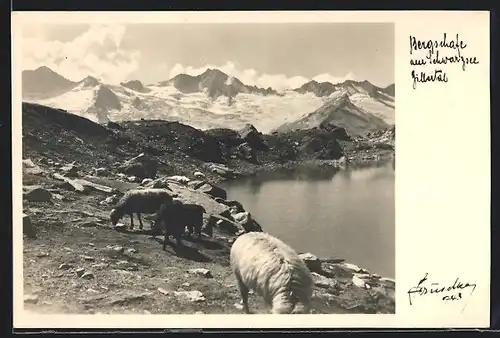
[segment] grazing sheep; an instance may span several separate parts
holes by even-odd
[[[110,213],[110,218],[114,227],[119,220],[126,214],[130,215],[131,223],[130,228],[134,229],[133,214],[136,213],[140,224],[140,229],[142,229],[143,225],[141,217],[141,213],[153,213],[157,212],[162,204],[167,203],[171,203],[173,198],[177,195],[166,189],[131,189],[122,196]]]
[[[194,233],[198,234],[199,239],[202,237],[201,233],[203,225],[203,215],[206,211],[203,206],[195,204],[182,204],[182,206],[180,209],[184,216],[180,218],[183,219],[190,235]]]
[[[251,232],[239,236],[232,245],[230,252],[230,264],[236,279],[242,300],[244,313],[249,313],[248,300],[248,290],[253,290],[259,295],[263,297],[266,304],[271,307],[273,314],[287,314],[310,313],[310,300],[312,296],[313,280],[309,270],[303,261],[291,247],[269,234],[262,232]]]
[[[182,245],[181,237],[184,232],[187,225],[191,225],[198,230],[198,225],[192,224],[199,221],[199,217],[198,212],[201,211],[201,224],[203,223],[203,213],[205,210],[203,207],[195,209],[189,204],[185,205],[180,201],[174,198],[172,202],[161,205],[158,211],[153,227],[152,235],[155,237],[161,232],[162,228],[165,230],[165,235],[163,243],[163,250],[165,250],[169,236],[172,235],[176,240],[178,245]],[[193,214],[193,208],[197,212]],[[200,224],[199,228],[202,229]],[[200,238],[201,236],[201,231],[200,232]]]

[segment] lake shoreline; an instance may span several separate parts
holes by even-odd
[[[283,173],[286,178],[290,177],[289,174],[293,174],[303,169],[315,171],[316,170],[326,172],[328,179],[335,176],[338,172],[343,171],[386,166],[392,163],[395,159],[393,154],[386,154],[385,158],[377,160],[364,160],[360,159],[351,163],[347,163],[337,160],[315,160],[303,162],[289,162],[282,165],[276,165],[262,166],[250,172],[244,172],[241,176],[234,178],[222,178],[213,183],[221,186],[222,188],[227,189],[227,185],[233,184],[239,181],[246,181],[254,178],[260,181],[279,181],[285,178],[272,175]],[[312,251],[308,253],[318,256],[320,261],[329,260],[344,260],[344,257],[336,257],[335,255],[323,257]],[[348,260],[344,262],[354,266],[358,266],[363,271],[370,274],[369,270],[355,262]],[[394,277],[382,276],[385,279],[394,281]],[[264,232],[266,227],[264,222],[262,225]],[[378,275],[378,273],[373,274]]]

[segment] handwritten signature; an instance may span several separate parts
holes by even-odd
[[[453,284],[448,286],[442,286],[438,283],[434,283],[426,284],[428,281],[428,273],[425,273],[425,276],[421,279],[417,285],[413,287],[408,290],[409,301],[410,305],[413,305],[412,298],[417,296],[436,295],[440,296],[442,301],[457,301],[463,299],[463,292],[467,289],[471,288],[470,296],[475,290],[476,284],[465,282],[465,283],[460,281],[459,278],[456,278]]]

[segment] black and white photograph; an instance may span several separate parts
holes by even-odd
[[[310,313],[394,313],[395,242],[394,205],[395,140],[394,23],[308,24],[134,24],[112,25],[47,24],[24,27],[22,64],[24,276],[24,306],[29,310],[60,313],[149,313],[153,314]]]
[[[29,327],[48,325],[55,327],[263,328],[376,327],[463,327],[485,323],[489,293],[489,180],[489,132],[488,81],[488,30],[482,13],[306,13],[186,13],[35,13],[17,14],[13,26],[13,171],[13,225],[14,269],[14,322]],[[475,159],[464,158],[464,134],[474,149]],[[439,21],[443,26],[421,25]]]

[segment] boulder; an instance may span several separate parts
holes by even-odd
[[[304,253],[299,255],[299,256],[304,262],[306,264],[310,271],[318,273],[321,273],[322,269],[321,266],[321,262],[319,258],[313,254],[311,253]]]
[[[179,175],[176,175],[172,176],[166,177],[166,180],[175,181],[173,182],[179,183],[185,185],[187,185],[190,181],[190,179],[188,177]]]
[[[240,128],[239,134],[240,138],[246,142],[250,147],[256,149],[263,150],[267,149],[267,147],[263,140],[262,134],[252,125],[250,124],[246,124],[241,130]]]
[[[202,186],[203,185],[207,183],[207,181],[201,180],[196,180],[188,182],[188,187],[189,187],[195,190]]]
[[[205,175],[202,173],[198,171],[196,172],[194,172],[193,176],[196,178],[201,179],[205,178]]]
[[[101,168],[95,168],[94,170],[94,174],[97,176],[109,176],[110,174],[109,170],[103,167],[99,167]]]
[[[252,163],[256,163],[257,161],[257,154],[253,148],[247,143],[245,142],[236,147],[236,151],[239,157]]]
[[[217,197],[219,198],[226,199],[227,197],[227,192],[223,189],[214,185],[212,185],[208,183],[204,183],[203,185],[199,186],[196,190],[207,194],[215,198]]]
[[[41,167],[37,165],[30,159],[24,159],[22,160],[23,168],[23,173],[26,174],[40,174],[44,172],[44,171]]]
[[[143,179],[141,183],[141,185],[145,186],[146,185],[151,184],[153,181],[153,179],[147,178],[145,179]]]
[[[29,216],[23,213],[23,234],[30,238],[34,238],[36,237],[36,233],[30,218]]]
[[[326,277],[314,272],[311,272],[312,277],[315,285],[321,288],[329,289],[334,288],[337,284],[335,280]]]
[[[73,164],[69,164],[60,168],[63,173],[64,176],[69,177],[78,177],[78,173],[79,171],[77,167]]]
[[[242,226],[245,232],[261,232],[262,230],[261,226],[252,218],[250,213],[248,212],[243,212],[232,215],[233,219]]]
[[[216,198],[216,201],[225,205],[231,208],[231,210],[234,210],[234,213],[240,213],[245,211],[243,206],[240,202],[233,200],[227,200],[221,199],[223,200],[217,200]]]
[[[155,160],[146,157],[145,153],[141,153],[141,154],[127,161],[119,166],[118,170],[123,173],[129,176],[135,176],[141,179],[150,178],[155,179],[157,172],[157,164]]]
[[[25,198],[29,201],[34,202],[47,202],[51,200],[52,199],[52,195],[48,190],[38,186],[34,186],[27,189],[27,190],[24,194]]]

